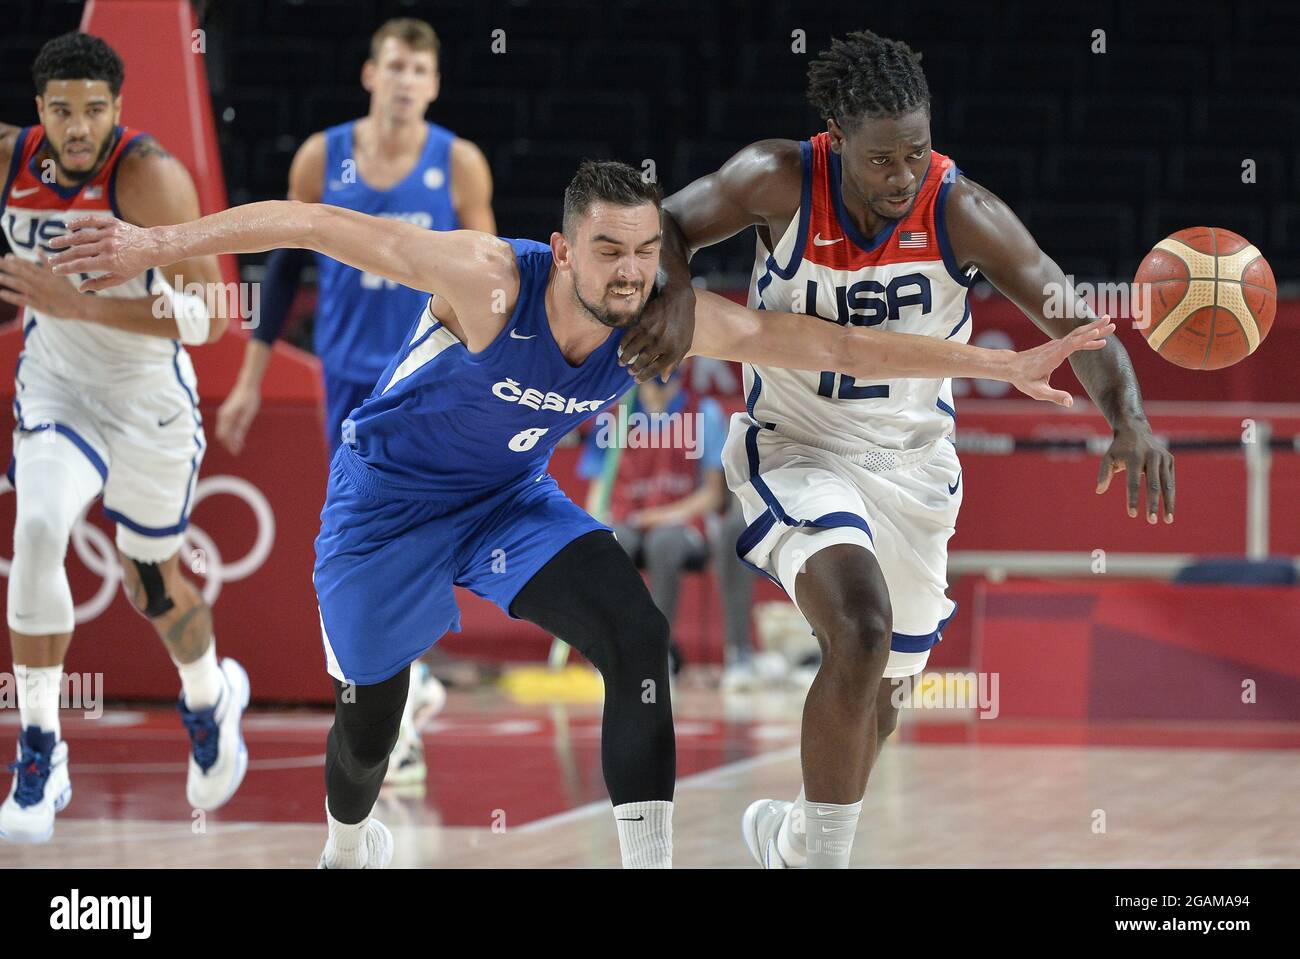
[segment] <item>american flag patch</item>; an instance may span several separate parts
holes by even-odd
[[[919,249],[928,246],[928,233],[923,231],[919,232],[915,231],[904,231],[899,233],[898,238],[898,246],[902,249]]]

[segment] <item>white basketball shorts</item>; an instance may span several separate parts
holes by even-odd
[[[16,373],[14,462],[52,431],[66,436],[101,475],[104,514],[117,524],[116,544],[125,555],[142,562],[161,562],[179,550],[193,502],[193,497],[206,444],[198,407],[196,379],[187,353],[179,348],[173,361],[174,381],[135,395],[104,395],[88,391],[42,367],[29,353],[20,357]],[[8,476],[14,481],[13,463]]]
[[[947,597],[947,542],[953,533],[962,498],[961,468],[955,448],[949,439],[938,440],[923,462],[886,471],[872,471],[835,453],[801,443],[758,425],[744,412],[734,414],[723,457],[729,488],[740,498],[748,527],[738,540],[738,552],[747,565],[777,582],[795,601],[795,577],[811,555],[828,546],[851,542],[873,552],[880,566],[891,598],[893,635],[885,678],[900,678],[921,672],[943,627],[955,612],[956,604]]]

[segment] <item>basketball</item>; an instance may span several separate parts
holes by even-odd
[[[1141,262],[1134,281],[1138,294],[1133,312],[1135,322],[1152,348],[1168,361],[1187,369],[1218,370],[1236,364],[1257,349],[1271,329],[1276,307],[1276,286],[1272,270],[1260,251],[1242,236],[1222,228],[1194,227],[1178,231],[1158,243]]]

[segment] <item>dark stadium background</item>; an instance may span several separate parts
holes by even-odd
[[[933,97],[933,145],[956,159],[966,173],[1008,201],[1051,255],[1076,277],[1129,279],[1153,241],[1183,226],[1209,222],[1246,235],[1267,254],[1280,283],[1300,278],[1300,7],[1282,0],[1164,5],[1100,2],[1065,7],[1018,0],[994,4],[912,3],[819,6],[798,2],[700,2],[696,0],[496,2],[489,0],[322,0],[215,1],[195,4],[207,38],[207,64],[231,204],[283,196],[292,153],[309,133],[365,113],[368,99],[358,80],[372,30],[388,16],[418,16],[432,23],[442,40],[442,93],[428,116],[484,148],[496,181],[495,209],[501,234],[545,239],[557,222],[559,196],[581,156],[654,161],[666,192],[716,168],[742,144],[765,137],[804,138],[824,126],[803,101],[805,62],[835,34],[867,27],[920,49]],[[45,38],[77,27],[83,3],[61,0],[5,0],[7,34],[0,42],[0,117],[12,123],[36,122],[28,66]],[[696,270],[743,286],[753,255],[749,236],[699,254]],[[1106,30],[1106,54],[1089,52],[1092,30]],[[1241,183],[1241,163],[1256,160],[1257,183]],[[805,30],[807,54],[791,53],[793,30]],[[491,52],[493,30],[505,30],[506,54]]]

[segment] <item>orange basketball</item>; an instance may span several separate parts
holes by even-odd
[[[1276,286],[1272,270],[1257,248],[1240,235],[1222,228],[1194,227],[1178,231],[1157,244],[1141,262],[1135,278],[1136,302],[1132,308],[1133,319],[1151,347],[1172,363],[1190,369],[1222,369],[1240,361],[1256,350],[1271,329],[1276,307]]]

